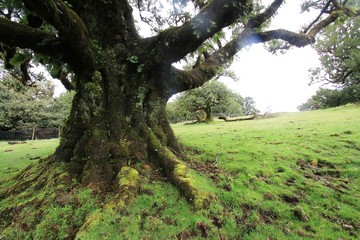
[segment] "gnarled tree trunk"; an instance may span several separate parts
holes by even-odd
[[[64,129],[60,145],[52,157],[54,161],[66,162],[71,172],[84,184],[100,191],[111,190],[116,182],[116,177],[121,168],[128,165],[132,166],[136,163],[150,161],[161,167],[166,175],[183,191],[185,196],[199,207],[204,204],[196,195],[196,187],[191,184],[185,165],[177,157],[183,154],[182,149],[174,135],[166,116],[165,107],[170,94],[168,86],[164,83],[171,81],[171,66],[164,63],[154,63],[141,59],[141,49],[132,50],[131,56],[116,54],[116,47],[105,50],[109,53],[102,56],[106,61],[105,65],[99,67],[91,74],[86,75],[91,77],[82,81],[77,86],[78,90],[74,99],[72,111]],[[113,62],[109,67],[108,62]]]

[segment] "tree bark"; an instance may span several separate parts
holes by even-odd
[[[208,122],[212,121],[213,117],[212,116],[212,109],[213,108],[209,107],[204,110],[205,112],[206,117],[205,121]]]
[[[161,64],[154,64],[150,62],[139,63],[140,59],[132,59],[122,56],[126,60],[118,62],[119,54],[115,59],[112,55],[116,49],[112,48],[107,50],[108,54],[106,58],[108,62],[114,62],[109,66],[104,65],[92,73],[91,80],[82,80],[83,84],[77,84],[77,91],[73,101],[71,114],[62,133],[61,143],[52,157],[53,161],[66,163],[71,174],[85,186],[90,186],[98,192],[111,191],[116,183],[116,178],[121,169],[125,166],[131,166],[149,161],[159,166],[172,182],[181,189],[185,196],[192,202],[196,208],[201,208],[206,202],[206,194],[199,195],[195,185],[191,183],[187,168],[178,158],[184,154],[181,146],[174,135],[167,118],[165,109],[169,94],[169,88],[165,83],[169,80],[171,65]],[[84,77],[90,76],[87,72]],[[140,72],[139,66],[143,67]]]

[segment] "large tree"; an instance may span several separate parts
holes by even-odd
[[[315,68],[311,70],[312,76],[312,83],[317,82],[321,82],[325,84],[330,84],[336,89],[329,89],[321,88],[310,98],[303,104],[298,107],[299,110],[310,110],[334,107],[350,103],[355,103],[360,101],[360,95],[359,91],[360,87],[360,16],[348,19],[341,17],[330,26],[325,29],[314,46],[320,57],[321,67]],[[360,1],[349,1],[350,5],[360,7]]]
[[[357,85],[360,85],[360,16],[349,19],[341,18],[333,24],[323,31],[321,38],[314,45],[316,50],[320,57],[321,66],[312,70],[312,81],[317,82],[330,83],[340,88]],[[355,3],[359,6],[360,4],[357,0]]]
[[[274,40],[282,40],[293,46],[300,47],[314,43],[317,34],[341,16],[350,16],[359,15],[360,11],[346,6],[347,1],[334,0],[320,1],[303,1],[322,13],[307,27],[297,33],[283,29],[268,29],[269,23],[285,0],[273,0],[269,5],[261,6],[260,1],[242,0],[229,0],[191,1],[181,0],[165,1],[174,9],[170,17],[161,18],[164,11],[157,10],[152,17],[148,17],[147,10],[156,10],[160,2],[152,0],[135,1],[117,0],[91,0],[87,1],[71,0],[2,0],[0,11],[0,41],[4,64],[9,70],[19,69],[20,80],[25,84],[32,82],[27,73],[35,58],[42,63],[70,89],[74,88],[76,92],[69,117],[58,148],[48,160],[43,162],[42,170],[36,171],[27,169],[16,185],[1,196],[6,197],[31,186],[37,189],[45,184],[43,179],[54,166],[64,166],[67,177],[62,177],[53,181],[55,185],[70,185],[73,179],[100,192],[111,190],[118,184],[127,184],[121,179],[130,174],[137,175],[127,165],[133,168],[140,162],[152,162],[160,166],[168,177],[196,207],[203,207],[211,196],[199,190],[190,177],[186,165],[179,160],[183,151],[168,122],[165,109],[167,101],[173,94],[199,87],[210,80],[229,63],[237,52],[254,43],[262,43]],[[141,36],[134,20],[133,7],[139,8],[141,19],[153,26],[154,33],[150,38]],[[197,63],[189,70],[178,69],[173,64],[185,58],[192,53]],[[30,179],[24,180],[27,171],[36,175]],[[185,6],[193,6],[193,12],[184,12]],[[58,191],[69,189],[62,187]]]
[[[191,90],[187,91],[179,96],[178,99],[175,100],[179,108],[182,108],[186,114],[186,112],[195,114],[198,122],[205,121],[211,121],[213,117],[214,109],[216,113],[222,113],[226,112],[229,108],[236,104],[235,98],[239,97],[226,87],[224,83],[217,81],[212,81],[205,84],[201,87]],[[242,106],[237,102],[238,111],[237,112],[240,116]],[[197,113],[200,111],[202,113]]]

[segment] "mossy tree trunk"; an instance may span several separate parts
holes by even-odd
[[[140,53],[132,53],[136,62],[130,61],[128,55],[120,56],[105,55],[106,63],[114,62],[110,65],[105,64],[90,74],[90,79],[83,84],[77,84],[77,92],[74,99],[72,111],[64,129],[60,145],[53,156],[53,161],[63,161],[68,164],[72,173],[79,177],[82,183],[103,190],[111,188],[116,177],[121,168],[126,165],[132,165],[139,162],[152,161],[162,166],[163,162],[159,152],[170,150],[178,154],[182,154],[182,150],[168,122],[165,111],[167,101],[170,96],[168,87],[163,83],[169,80],[169,71],[171,67],[160,64],[154,65],[150,62],[141,62]],[[118,50],[112,48],[105,51],[113,54]],[[123,58],[122,63],[117,60]],[[175,155],[171,156],[176,159]]]
[[[212,107],[207,107],[209,108],[204,109],[206,116],[206,117],[205,121],[208,122],[212,121],[213,120],[212,111]]]
[[[28,11],[33,12],[56,30],[51,32],[18,23],[6,18],[0,18],[0,42],[11,47],[27,48],[33,51],[47,56],[50,63],[62,63],[72,70],[75,76],[75,96],[70,117],[63,132],[60,145],[51,158],[53,162],[64,163],[71,174],[83,184],[102,191],[112,189],[118,173],[123,166],[146,161],[156,162],[176,185],[180,188],[186,197],[201,208],[205,198],[197,195],[197,191],[188,174],[185,166],[177,157],[182,154],[182,150],[172,131],[166,116],[165,107],[167,101],[173,94],[198,87],[213,78],[221,69],[242,48],[255,42],[264,42],[279,38],[297,46],[303,46],[314,42],[314,36],[323,28],[335,20],[340,13],[336,12],[313,26],[305,35],[284,30],[262,31],[261,25],[268,21],[276,12],[284,1],[276,0],[263,12],[251,14],[252,9],[250,1],[215,0],[203,7],[199,13],[181,26],[167,29],[152,37],[146,38],[140,37],[135,26],[131,8],[128,2],[115,0],[99,1],[53,0],[49,1],[33,0],[23,0],[24,6]],[[226,44],[208,56],[189,71],[176,69],[172,64],[184,58],[187,54],[195,51],[207,40],[223,29],[236,22],[243,24],[243,31]]]

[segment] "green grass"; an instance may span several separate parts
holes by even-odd
[[[0,182],[14,175],[18,171],[23,169],[38,159],[46,157],[52,153],[53,153],[59,142],[59,139],[53,139],[51,140],[40,140],[23,142],[20,144],[8,144],[8,142],[0,141]]]
[[[255,239],[358,239],[360,224],[360,170],[360,105],[349,105],[342,107],[318,111],[294,113],[281,113],[272,118],[239,122],[228,122],[216,121],[210,124],[189,125],[179,124],[173,125],[174,131],[188,150],[189,158],[185,161],[192,169],[191,173],[202,190],[214,193],[219,199],[210,204],[209,208],[195,212],[175,187],[165,181],[161,176],[153,176],[153,170],[148,166],[138,166],[146,176],[137,198],[121,211],[99,204],[100,200],[87,189],[76,189],[72,191],[72,204],[63,206],[52,204],[42,214],[44,220],[36,228],[33,233],[22,231],[23,226],[16,228],[7,228],[0,236],[9,236],[13,239],[64,239],[73,231],[78,231],[77,239],[199,239],[211,239]],[[53,151],[58,143],[58,140],[28,142],[20,145],[10,145],[0,142],[0,180],[13,176],[16,172],[34,161],[29,158],[45,157]],[[29,221],[36,219],[36,215],[29,213]],[[12,203],[3,200],[0,206]],[[84,216],[88,216],[87,221],[83,226]]]
[[[314,237],[320,239],[353,239],[359,237],[360,217],[359,189],[360,183],[360,106],[351,105],[343,107],[319,111],[292,113],[282,113],[273,118],[259,120],[227,123],[218,121],[211,124],[195,125],[186,125],[179,124],[172,126],[182,142],[191,149],[196,149],[190,159],[206,165],[213,164],[217,158],[217,166],[224,170],[225,177],[216,183],[217,193],[225,207],[233,210],[238,208],[246,218],[245,223],[242,230],[247,233],[237,236],[245,239],[279,239],[283,238],[296,239],[301,239],[305,237]],[[308,217],[306,221],[297,215],[295,208],[301,209]],[[231,193],[220,188],[231,185]]]

